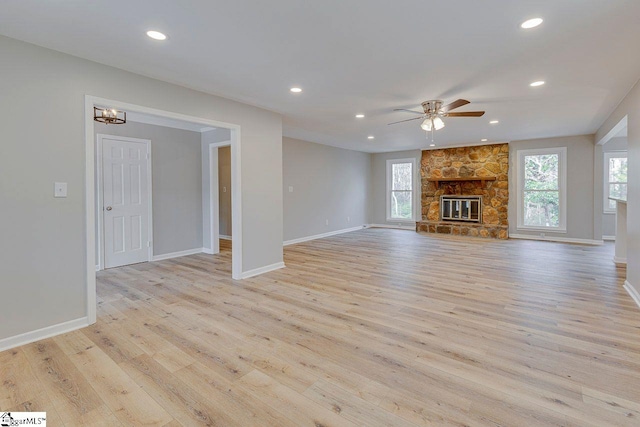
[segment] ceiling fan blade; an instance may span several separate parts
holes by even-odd
[[[470,103],[470,101],[462,99],[459,99],[441,108],[442,113],[443,112],[447,112],[460,107],[466,105]]]
[[[447,117],[480,117],[484,115],[486,113],[483,111],[473,111],[469,112],[455,112],[447,113]]]
[[[405,122],[415,120],[424,119],[424,117],[415,117],[417,118],[413,118],[405,120],[394,122],[387,124],[390,125]]]
[[[401,108],[399,109],[395,109],[392,111],[400,111],[409,112],[422,115],[424,114],[424,112],[411,110],[407,109],[403,109]]]

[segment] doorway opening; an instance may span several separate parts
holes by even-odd
[[[229,148],[231,180],[230,191],[232,227],[232,262],[231,275],[233,279],[242,279],[242,217],[240,167],[241,126],[87,95],[85,99],[85,186],[86,208],[87,311],[90,324],[96,322],[96,269],[125,264],[163,259],[186,254],[179,251],[167,254],[153,253],[159,246],[157,227],[161,221],[161,212],[167,212],[167,204],[156,211],[157,221],[153,218],[153,206],[161,200],[153,200],[152,168],[154,148],[153,138],[146,139],[109,135],[114,132],[118,125],[109,125],[109,132],[103,132],[98,139],[93,114],[93,107],[111,108],[127,112],[127,121],[177,129],[196,130],[202,137],[197,149],[203,156],[197,160],[202,162],[202,182],[200,212],[194,217],[201,240],[200,246],[183,252],[215,253],[213,243],[217,240],[219,252],[219,200],[210,196],[214,187],[205,186],[205,145],[206,149],[206,179],[210,182],[210,144],[205,142],[205,134],[215,131],[226,133],[225,146]],[[119,204],[117,212],[114,203],[113,196],[136,201],[135,207],[129,206],[129,212],[124,215]],[[110,153],[122,153],[121,160],[116,156],[105,156],[105,144]],[[110,244],[116,242],[115,247],[106,245],[105,230],[110,233]],[[113,191],[114,187],[127,188],[128,194]],[[148,206],[148,210],[134,211],[142,205]],[[158,168],[153,173],[161,177],[162,169]],[[112,169],[105,173],[105,163]],[[105,196],[105,182],[110,194]],[[138,162],[135,153],[137,149],[140,157]],[[212,231],[218,231],[215,240]],[[140,203],[139,198],[143,199],[148,203]],[[105,228],[105,218],[110,222]],[[211,209],[211,203],[215,204],[216,209]],[[120,181],[123,176],[127,183]]]
[[[602,212],[602,240],[618,241],[617,236],[620,232],[626,230],[626,224],[617,224],[617,203],[615,199],[626,199],[627,187],[627,166],[628,134],[627,115],[615,127],[597,143],[595,153],[596,171],[602,170],[602,174],[598,173],[595,175],[603,177],[595,184],[602,189],[602,199],[596,198],[595,203],[596,212]]]
[[[220,239],[233,241],[233,210],[231,202],[234,185],[230,169],[231,163],[231,141],[228,134],[223,131],[214,131],[203,134],[203,139],[206,149],[202,156],[207,158],[208,162],[203,162],[203,182],[208,181],[208,199],[202,201],[206,206],[203,210],[203,218],[206,223],[208,219],[208,227],[205,227],[205,237],[204,242],[207,253],[216,254],[220,252]],[[203,193],[207,194],[203,189]]]

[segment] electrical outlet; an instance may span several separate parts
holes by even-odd
[[[350,218],[351,217],[347,216],[347,222],[350,222]]]
[[[327,219],[326,218],[325,222],[328,227],[329,224],[329,220]]]
[[[294,190],[294,187],[293,186],[289,186],[289,191],[291,194]]]

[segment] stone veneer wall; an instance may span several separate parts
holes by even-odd
[[[494,144],[490,145],[423,151],[421,163],[422,219],[417,225],[417,230],[422,232],[474,236],[504,239],[508,239],[508,205],[509,193],[508,188],[509,144]],[[440,221],[440,199],[440,195],[482,195],[482,223],[470,223],[455,221]],[[444,181],[439,183],[427,181],[427,178],[464,178],[466,177],[495,177],[496,181]]]

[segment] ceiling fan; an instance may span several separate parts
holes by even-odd
[[[427,132],[441,129],[445,126],[443,118],[448,117],[480,117],[484,115],[485,111],[457,112],[450,111],[471,103],[469,100],[459,99],[443,107],[443,100],[432,100],[426,101],[421,104],[423,108],[424,112],[405,109],[394,109],[394,111],[405,111],[420,115],[420,117],[389,123],[390,125],[415,120],[423,120],[420,127]]]

